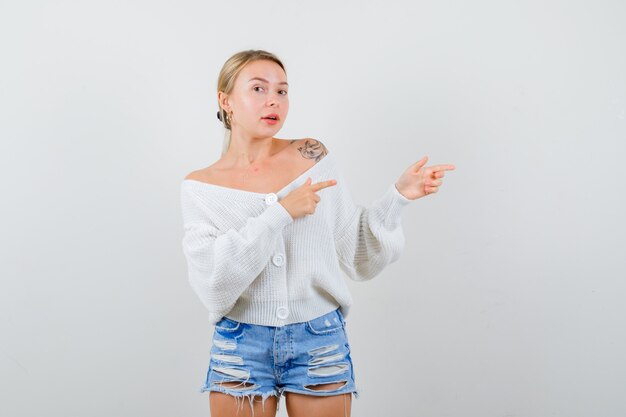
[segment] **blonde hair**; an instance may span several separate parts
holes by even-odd
[[[218,76],[217,91],[221,91],[226,94],[232,93],[237,76],[246,65],[251,62],[261,60],[268,60],[276,63],[286,72],[284,65],[277,56],[269,52],[262,50],[245,50],[237,53],[230,57],[224,64]],[[219,115],[220,119],[224,125],[225,131],[223,146],[222,155],[226,153],[230,145],[231,139],[231,125],[226,116],[226,112],[221,106],[218,98]]]

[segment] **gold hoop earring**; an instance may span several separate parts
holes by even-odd
[[[232,124],[232,113],[233,115],[232,111],[228,113],[227,114],[227,120],[229,124]]]

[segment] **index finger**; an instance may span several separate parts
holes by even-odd
[[[324,188],[331,186],[336,185],[336,180],[332,179],[331,180],[323,181],[313,184],[312,187],[314,187],[314,191],[318,191]]]
[[[432,167],[434,171],[447,170],[454,170],[455,168],[455,166],[450,164],[445,164],[447,165],[436,165]]]

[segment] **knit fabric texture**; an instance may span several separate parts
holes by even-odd
[[[276,193],[260,193],[226,187],[186,178],[181,183],[181,203],[184,233],[182,247],[187,262],[189,283],[208,311],[209,321],[212,326],[225,316],[241,322],[269,326],[278,326],[311,320],[339,307],[346,318],[353,301],[342,270],[351,280],[364,281],[374,278],[388,265],[399,258],[405,242],[401,221],[401,209],[412,201],[401,194],[393,183],[368,207],[355,204],[345,179],[332,153],[327,153],[322,159]],[[317,191],[320,200],[313,214],[294,219],[279,201],[304,183],[310,176],[313,183],[336,178],[337,184]]]

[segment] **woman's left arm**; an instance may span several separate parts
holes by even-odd
[[[407,168],[398,181],[388,186],[383,195],[368,207],[355,204],[349,191],[344,177],[337,167],[335,177],[338,181],[337,190],[337,225],[335,233],[335,245],[341,269],[354,281],[364,281],[374,278],[388,265],[398,259],[404,247],[405,239],[401,222],[401,209],[416,199],[435,192],[441,184],[440,180],[445,170],[456,168],[451,165],[442,165],[430,167],[424,167],[428,157],[424,158]]]

